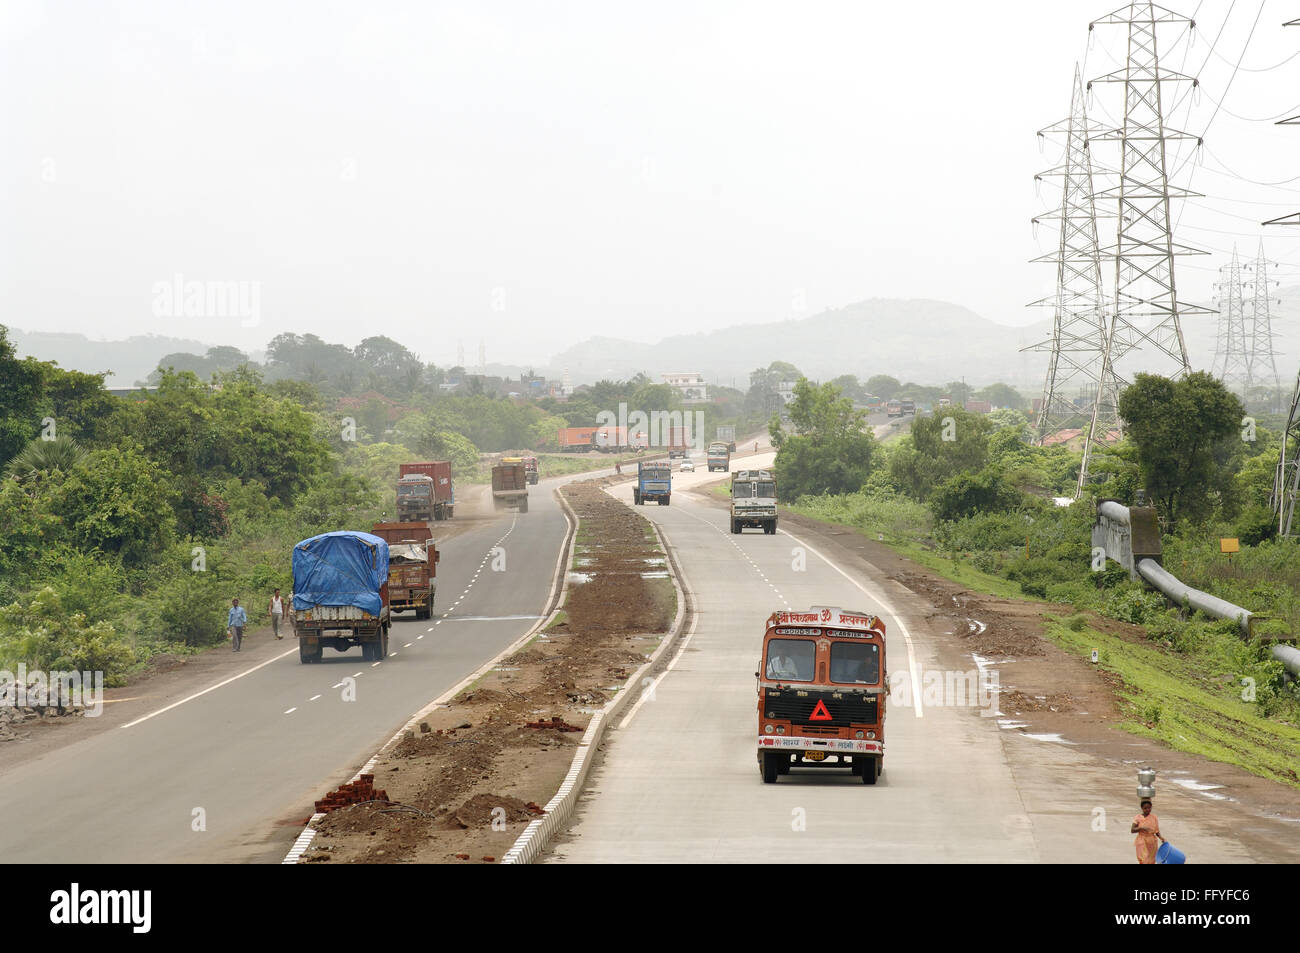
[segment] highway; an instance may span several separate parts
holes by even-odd
[[[895,582],[833,564],[783,528],[775,537],[752,531],[730,535],[725,511],[685,491],[718,476],[677,474],[671,507],[643,507],[674,551],[697,612],[672,667],[609,735],[569,831],[550,848],[549,862],[1041,862],[1133,862],[1128,823],[1133,811],[1131,779],[1068,749],[1020,737],[974,706],[890,704],[887,717],[885,771],[877,786],[866,786],[846,772],[796,768],[772,785],[762,784],[756,763],[756,679],[765,619],[772,611],[829,605],[879,614],[887,624],[887,665],[891,674],[916,685],[930,670],[975,666],[971,657],[941,659],[920,607]],[[1251,860],[1212,806],[1196,804],[1201,816],[1180,816],[1178,844],[1201,863]],[[622,484],[609,491],[630,504],[630,487]],[[1097,830],[1098,808],[1110,823]]]
[[[473,521],[473,527],[439,545],[438,588],[433,619],[417,623],[412,612],[394,616],[389,657],[381,663],[362,662],[360,648],[343,654],[327,649],[321,664],[301,665],[295,641],[248,640],[244,652],[223,661],[233,680],[196,698],[184,699],[209,685],[190,685],[187,691],[139,698],[108,706],[102,719],[74,743],[52,746],[35,757],[9,759],[0,769],[0,854],[8,862],[156,862],[279,861],[318,797],[348,778],[415,712],[523,635],[546,607],[567,525],[552,490],[570,477],[544,481],[531,488],[529,512]],[[493,571],[489,553],[499,545],[505,552],[505,571]],[[355,679],[355,701],[344,700],[345,678]],[[434,523],[435,537],[449,524]]]

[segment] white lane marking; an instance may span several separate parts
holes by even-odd
[[[359,677],[365,673],[362,671],[358,671],[356,674],[355,672],[353,677]]]
[[[424,636],[423,634],[419,636],[418,635],[417,640],[420,640],[424,638]],[[432,631],[432,629],[429,630]]]
[[[373,663],[372,664],[372,668],[377,666],[381,663],[382,659],[381,661],[377,661]]]
[[[295,706],[285,711],[283,714],[287,715],[297,710]]]
[[[129,728],[211,692],[292,654],[297,651],[296,647],[268,660],[187,697],[164,707],[122,726],[124,728]]]
[[[334,689],[341,687],[344,683],[340,682],[330,687]]]
[[[411,647],[414,643],[407,643],[402,647],[407,648]]]
[[[777,530],[781,534],[786,535],[817,556],[871,599],[877,602],[894,620],[903,635],[907,649],[909,666],[916,717],[923,717],[920,680],[916,661],[914,644],[907,626],[900,614],[882,594],[873,593],[819,551],[799,538],[784,530]]]
[[[314,701],[322,697],[321,693],[313,696],[308,700],[310,701]]]
[[[392,657],[396,657],[398,653],[395,651],[390,653],[389,657],[392,658]]]

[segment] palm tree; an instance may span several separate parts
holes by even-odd
[[[42,472],[52,472],[56,470],[68,473],[83,461],[87,453],[72,437],[60,436],[52,440],[38,438],[32,441],[9,462],[6,468],[7,475],[21,479],[28,479]]]

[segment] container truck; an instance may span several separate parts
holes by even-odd
[[[734,425],[719,425],[716,429],[716,441],[727,444],[729,452],[736,453],[736,437]]]
[[[595,446],[593,436],[598,427],[570,427],[568,428],[560,428],[557,432],[557,443],[561,452],[580,452],[592,450]]]
[[[382,522],[374,524],[372,534],[385,540],[389,546],[389,564],[388,591],[390,613],[413,610],[418,621],[430,618],[436,592],[436,565],[440,558],[427,523],[421,522]]]
[[[634,505],[643,505],[649,502],[656,502],[660,505],[670,505],[671,489],[671,464],[665,461],[639,461],[638,466],[638,479],[633,491]]]
[[[847,768],[867,785],[874,785],[883,769],[885,708],[888,682],[885,665],[885,625],[878,617],[866,613],[816,606],[801,612],[776,611],[767,619],[757,680],[757,762],[764,783],[773,783],[792,768]]]
[[[404,522],[452,519],[454,509],[454,486],[451,474],[451,464],[447,461],[404,463],[399,466],[399,478],[397,492],[397,519]]]
[[[528,512],[528,484],[523,462],[507,463],[503,462],[492,467],[492,491],[494,508],[498,510],[514,507],[519,513]]]
[[[668,427],[666,447],[669,459],[689,456],[690,444],[688,440],[685,427]]]
[[[714,442],[709,445],[706,455],[707,467],[710,472],[717,470],[728,471],[730,462],[730,451],[726,443]]]
[[[359,644],[364,660],[378,661],[387,657],[390,621],[388,582],[389,576],[389,545],[382,537],[359,531],[335,531],[300,541],[292,552],[294,634],[298,641],[301,663],[319,663],[325,646],[343,653]]]

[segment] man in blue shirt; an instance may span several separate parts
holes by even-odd
[[[228,633],[232,640],[233,652],[239,652],[243,633],[247,621],[246,612],[239,604],[239,600],[236,598],[232,600],[232,606],[228,613]]]

